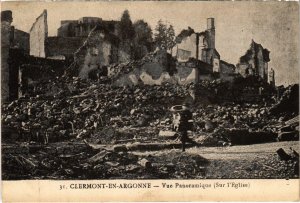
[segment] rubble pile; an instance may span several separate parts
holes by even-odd
[[[295,85],[288,86],[280,99],[270,110],[271,113],[280,116],[284,116],[288,113],[291,117],[288,118],[291,118],[298,115],[299,115],[299,84],[293,84]]]
[[[2,125],[14,129],[20,133],[20,139],[24,141],[32,139],[36,141],[41,137],[48,136],[49,141],[60,141],[76,137],[81,138],[89,137],[94,134],[100,134],[104,127],[109,127],[115,129],[127,126],[134,127],[157,126],[161,118],[171,116],[168,110],[171,105],[181,103],[188,94],[187,88],[169,84],[162,86],[156,86],[142,85],[134,87],[116,87],[106,83],[85,81],[78,78],[74,78],[66,82],[57,81],[51,86],[46,85],[44,91],[34,97],[20,99],[2,107]]]
[[[188,155],[173,151],[170,153],[165,153],[154,156],[150,155],[146,156],[139,156],[124,151],[118,152],[103,150],[93,150],[81,145],[79,146],[55,146],[44,148],[32,153],[5,153],[3,156],[3,179],[17,180],[22,179],[75,179],[108,179],[131,178],[137,179],[168,178],[197,178],[204,177],[205,172],[204,167],[207,163],[207,160],[197,155]]]
[[[123,140],[139,140],[143,141],[156,139],[159,130],[170,129],[172,115],[169,110],[172,105],[182,104],[190,95],[190,90],[194,90],[197,97],[192,109],[194,113],[195,127],[194,131],[198,140],[204,145],[213,145],[248,144],[275,141],[280,128],[273,127],[281,121],[285,121],[299,114],[295,111],[283,112],[279,114],[274,113],[274,109],[281,105],[288,97],[288,101],[295,98],[292,88],[288,89],[278,104],[274,105],[270,102],[252,102],[238,104],[234,102],[215,102],[218,92],[229,93],[222,89],[227,89],[229,84],[216,80],[211,82],[203,81],[196,85],[192,84],[184,86],[166,83],[160,86],[143,85],[120,87],[111,85],[109,77],[102,77],[97,81],[83,80],[79,78],[58,78],[53,81],[45,81],[41,84],[37,85],[33,95],[22,98],[9,104],[2,105],[2,121],[4,140],[7,134],[19,134],[17,141],[36,141],[46,143],[67,140],[88,138],[91,143],[116,143]],[[293,125],[293,132],[297,132],[297,128]],[[205,139],[197,137],[205,134]]]
[[[150,155],[146,157],[150,162],[154,162],[156,167],[158,170],[161,179],[168,178],[176,179],[199,178],[205,178],[206,172],[206,167],[209,163],[208,160],[198,155],[192,154],[185,154],[174,150],[170,150],[172,151],[161,153],[155,154],[154,156]]]
[[[198,139],[203,145],[208,145],[212,146],[219,145],[244,144],[250,144],[267,142],[276,141],[279,130],[271,126],[279,124],[278,117],[271,115],[269,111],[273,104],[266,105],[252,104],[237,105],[235,104],[227,104],[222,106],[218,105],[210,105],[196,109],[194,114],[195,122],[195,132],[199,135],[205,135],[205,138],[202,137]],[[291,115],[286,115],[287,119]]]

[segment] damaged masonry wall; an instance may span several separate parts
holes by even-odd
[[[95,70],[102,72],[105,71],[107,66],[114,63],[121,63],[130,60],[130,50],[128,48],[126,43],[121,43],[119,38],[104,27],[98,25],[94,27],[94,28],[86,39],[83,44],[74,54],[74,63],[69,67],[73,75],[78,75],[80,78],[85,79],[89,77],[89,73]]]
[[[243,76],[244,77],[252,76],[257,76],[267,82],[268,80],[268,62],[270,61],[269,54],[269,50],[265,49],[262,45],[257,43],[253,40],[251,41],[250,47],[244,55],[240,57],[240,61],[237,65],[237,72]]]
[[[48,35],[47,16],[47,10],[44,10],[42,14],[38,17],[32,26],[30,30],[30,55],[38,57],[46,57],[46,45],[45,43]]]
[[[8,101],[9,97],[9,65],[8,61],[9,57],[9,52],[11,41],[11,34],[12,12],[10,11],[2,11],[1,14],[1,100],[4,101]]]
[[[111,65],[108,69],[108,73],[109,77],[115,78],[115,85],[120,86],[128,86],[141,84],[152,85],[161,85],[164,83],[169,83],[183,85],[192,83],[196,83],[198,80],[205,79],[210,79],[210,73],[212,73],[212,67],[205,63],[198,60],[190,60],[186,62],[177,62],[167,53],[163,51],[159,51],[157,52],[151,53],[145,56],[142,60],[120,65],[115,67]],[[119,73],[115,73],[119,70],[126,70],[127,68],[130,69],[125,72]]]
[[[114,36],[110,34],[106,34],[96,26],[90,33],[86,40],[83,44],[74,54],[74,62],[71,66],[72,69],[78,72],[79,77],[83,79],[88,78],[88,74],[93,70],[97,70],[102,69],[106,66],[115,61],[116,63],[118,57],[117,40]]]
[[[137,85],[140,83],[142,83],[146,85],[161,85],[164,83],[180,84],[180,85],[184,84],[188,84],[196,81],[196,76],[197,70],[196,68],[192,68],[180,67],[176,70],[179,72],[171,76],[168,72],[165,71],[163,66],[161,64],[157,63],[150,63],[142,66],[141,69],[136,69],[133,71],[125,75],[118,79],[115,83],[118,86]],[[155,72],[154,75],[151,75],[150,71]],[[159,75],[159,77],[155,77],[155,75]]]
[[[213,71],[216,72],[220,72],[220,56],[216,49],[215,48],[215,33],[214,18],[208,18],[207,21],[207,29],[203,32],[197,33],[193,33],[189,36],[184,37],[181,41],[181,42],[177,44],[176,49],[175,57],[176,55],[177,60],[181,62],[186,61],[190,58],[194,58],[200,60],[213,66]]]

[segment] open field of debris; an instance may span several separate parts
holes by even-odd
[[[281,142],[262,144],[249,145],[226,147],[208,147],[202,146],[190,148],[184,153],[174,145],[172,149],[150,150],[143,150],[127,151],[125,147],[114,148],[114,150],[104,147],[96,149],[81,143],[67,143],[51,144],[47,146],[29,146],[3,145],[4,149],[3,164],[3,179],[15,180],[24,179],[125,179],[205,179],[234,178],[238,179],[249,178],[281,178],[286,179],[299,178],[299,157],[292,152],[291,148],[298,150],[299,148],[297,140],[290,142]],[[286,159],[279,156],[276,152],[280,147],[290,154]]]
[[[262,102],[239,104],[232,102],[204,104],[200,101],[194,103],[193,108],[194,130],[188,135],[199,144],[187,144],[188,149],[186,153],[181,152],[181,144],[171,127],[172,119],[171,106],[182,102],[188,95],[187,87],[168,84],[161,86],[149,86],[145,85],[125,88],[114,87],[106,83],[106,79],[99,82],[88,82],[76,78],[56,86],[44,85],[39,94],[34,97],[21,99],[2,106],[2,141],[3,179],[115,179],[119,178],[136,179],[159,179],[170,178],[174,179],[195,178],[298,178],[299,158],[297,158],[299,133],[299,126],[297,112],[287,111],[284,106],[285,99],[292,101],[291,90],[287,89],[284,97],[276,103],[267,104]],[[275,153],[283,147],[283,153]],[[57,87],[56,93],[48,94]],[[208,87],[215,83],[207,83]]]

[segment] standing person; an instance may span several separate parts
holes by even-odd
[[[178,123],[174,130],[178,131],[180,134],[180,139],[182,143],[182,150],[184,153],[185,149],[185,146],[186,142],[190,142],[191,143],[196,144],[196,142],[189,138],[188,135],[187,131],[190,130],[192,130],[193,124],[192,117],[192,113],[188,107],[187,104],[183,104],[181,109],[179,110],[177,110],[177,116],[176,116],[178,120],[173,123]],[[173,107],[171,110],[176,111]]]

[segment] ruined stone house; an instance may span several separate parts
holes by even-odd
[[[207,21],[207,28],[204,32],[194,33],[193,33],[189,36],[187,36],[181,40],[181,42],[176,45],[175,50],[175,55],[177,59],[179,62],[188,61],[189,58],[193,58],[199,60],[200,60],[213,66],[213,70],[214,72],[218,72],[220,68],[220,56],[215,47],[215,31],[214,18],[208,18]]]
[[[271,76],[269,73],[268,64],[269,60],[270,62],[270,58],[269,56],[270,52],[268,49],[264,49],[262,45],[257,43],[253,40],[251,41],[250,47],[245,54],[245,55],[241,56],[236,70],[242,77],[255,76],[256,76],[262,79],[266,82],[271,81],[275,83],[274,78],[268,79],[269,74],[271,77],[274,75],[274,71],[272,71]]]
[[[45,24],[47,16],[46,10],[38,17],[30,30],[30,34],[14,28],[11,24],[13,20],[11,11],[2,11],[1,14],[1,77],[1,91],[2,101],[6,102],[17,99],[21,96],[26,93],[26,89],[31,88],[35,81],[52,78],[62,74],[65,66],[64,60],[55,60],[45,57],[47,56],[45,39],[47,39],[47,24]]]
[[[225,80],[232,80],[234,77],[235,66],[224,61],[222,61],[220,55],[216,49],[215,42],[215,35],[216,31],[214,18],[207,18],[207,29],[202,32],[195,32],[189,27],[189,33],[180,40],[175,47],[174,55],[179,62],[183,62],[187,61],[191,58],[198,60],[212,67],[211,72],[219,74],[218,76]],[[204,78],[203,73],[199,72],[199,78]],[[206,79],[213,79],[208,75],[206,75]]]
[[[75,76],[78,76],[82,78],[87,78],[90,71],[97,69],[103,69],[108,65],[114,63],[118,63],[127,61],[131,58],[129,53],[127,51],[127,47],[124,47],[124,43],[121,43],[117,35],[117,27],[118,21],[106,21],[100,18],[94,17],[83,17],[78,20],[65,20],[61,21],[61,25],[57,31],[57,36],[48,37],[47,32],[47,11],[45,10],[37,19],[32,28],[30,33],[31,37],[31,54],[35,56],[45,57],[51,59],[56,59],[65,60],[67,65],[71,67],[67,70]]]
[[[1,11],[1,44],[2,50],[1,59],[2,63],[1,68],[2,75],[1,79],[2,89],[2,100],[7,101],[17,99],[27,91],[22,91],[33,84],[37,84],[39,80],[47,79],[47,74],[43,73],[49,73],[49,79],[63,74],[67,67],[71,64],[78,69],[74,72],[81,77],[86,78],[89,71],[99,68],[103,68],[112,63],[118,63],[130,60],[130,54],[125,50],[129,50],[124,46],[125,42],[121,44],[117,36],[117,29],[116,28],[118,21],[105,21],[100,18],[92,17],[83,17],[76,21],[62,21],[61,26],[58,30],[58,36],[48,37],[47,10],[44,10],[36,19],[33,23],[29,33],[24,32],[11,26],[12,20],[12,11]],[[42,75],[42,77],[34,77],[37,75]],[[50,74],[53,72],[57,74]]]

